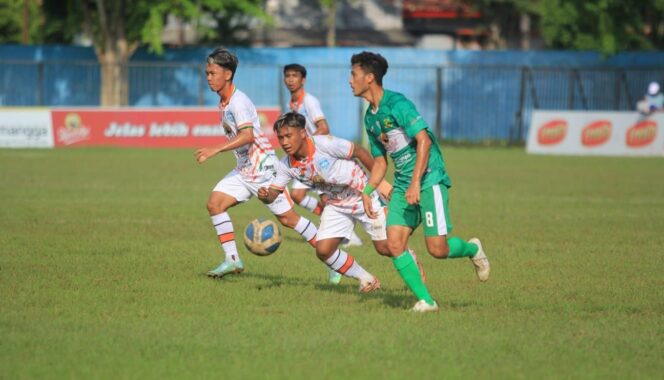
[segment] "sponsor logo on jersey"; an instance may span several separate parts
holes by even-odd
[[[540,145],[554,145],[560,143],[565,137],[567,132],[568,126],[566,120],[560,119],[554,119],[542,125],[539,129],[537,135],[537,140]]]
[[[630,147],[641,147],[646,146],[650,144],[655,140],[657,132],[657,123],[653,120],[646,120],[641,122],[640,122],[629,128],[626,134],[626,144]]]
[[[612,125],[610,121],[606,120],[599,120],[591,123],[584,127],[582,131],[581,141],[583,146],[592,147],[604,144],[608,141],[611,135],[612,129]]]
[[[379,137],[380,141],[385,145],[388,145],[389,143],[389,138],[387,134],[385,133],[381,133]]]

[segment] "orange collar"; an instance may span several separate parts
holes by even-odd
[[[226,102],[222,102],[224,101],[220,98],[219,107],[220,109],[224,109],[229,103],[236,89],[234,85],[234,84],[231,83],[230,92],[231,95],[226,100]]]
[[[302,104],[305,93],[304,89],[302,89],[302,93],[298,100],[295,102],[292,101],[292,98],[289,104],[291,111],[297,111],[297,110],[300,106]]]
[[[289,156],[289,159],[291,167],[302,167],[313,160],[313,156],[315,152],[315,147],[313,143],[312,139],[311,139],[307,137],[306,140],[309,152],[308,156],[303,160],[298,160],[292,155]]]

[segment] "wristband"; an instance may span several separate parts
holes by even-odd
[[[371,184],[367,183],[365,186],[364,191],[363,189],[363,194],[370,196],[372,194],[375,189]]]

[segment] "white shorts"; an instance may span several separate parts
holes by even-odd
[[[374,200],[372,208],[378,215],[376,219],[370,219],[362,209],[360,212],[351,213],[347,210],[329,204],[324,208],[320,218],[320,224],[317,235],[317,241],[333,238],[341,238],[348,239],[354,229],[355,223],[359,222],[363,228],[370,236],[372,241],[379,241],[387,239],[386,232],[386,219],[385,208],[381,206],[377,200]]]
[[[233,170],[222,179],[217,184],[212,190],[216,192],[221,192],[230,195],[239,202],[247,202],[252,196],[256,196],[259,188],[263,187],[268,188],[272,183],[272,179],[261,182],[252,182],[246,181],[242,175],[237,170]],[[272,203],[266,205],[269,210],[275,215],[280,215],[285,213],[293,208],[293,203],[286,188]]]

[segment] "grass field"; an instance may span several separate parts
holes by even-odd
[[[451,211],[457,237],[480,236],[492,264],[492,278],[485,284],[478,283],[468,260],[436,261],[425,253],[420,229],[412,241],[428,274],[430,290],[441,306],[439,314],[415,315],[406,311],[416,300],[405,290],[390,261],[363,247],[350,250],[363,265],[383,280],[382,292],[359,296],[355,281],[345,278],[340,286],[327,286],[325,267],[314,258],[313,250],[289,230],[277,254],[264,258],[251,255],[239,244],[247,270],[242,275],[214,281],[202,275],[223,258],[204,206],[211,187],[234,165],[230,154],[196,166],[192,150],[82,149],[58,150],[0,150],[0,378],[315,378],[343,379],[472,378],[663,378],[664,358],[664,158],[585,158],[528,156],[520,149],[449,148],[444,150],[454,185],[451,194]],[[252,218],[269,214],[256,199],[231,211],[237,232]]]

